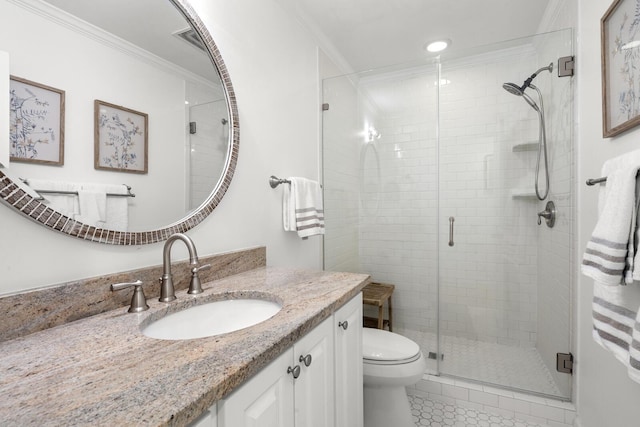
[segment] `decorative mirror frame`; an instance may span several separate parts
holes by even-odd
[[[163,241],[173,234],[186,232],[202,222],[217,206],[229,187],[236,167],[239,148],[239,125],[237,105],[233,88],[228,72],[218,49],[206,27],[187,0],[171,0],[201,38],[223,84],[227,106],[230,113],[229,121],[231,146],[227,156],[224,172],[217,185],[207,199],[199,207],[179,221],[159,229],[138,232],[118,231],[94,227],[68,217],[52,209],[28,193],[4,173],[4,169],[0,168],[0,200],[14,208],[20,213],[40,224],[55,231],[84,240],[115,245],[139,245],[155,243]]]

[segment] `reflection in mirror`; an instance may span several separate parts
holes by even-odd
[[[219,53],[208,32],[186,0],[162,1],[157,0],[82,2],[75,0],[0,0],[0,51],[9,52],[11,75],[65,91],[64,162],[62,166],[46,166],[13,155],[9,167],[11,174],[31,183],[35,190],[68,190],[74,195],[43,193],[40,202],[24,192],[24,182],[6,177],[0,167],[0,195],[5,202],[41,224],[70,235],[100,242],[120,244],[141,244],[164,240],[172,233],[186,231],[201,222],[217,205],[228,187],[235,167],[238,145],[237,110],[229,77]],[[98,170],[94,168],[94,155],[109,155],[115,163],[126,151],[129,162],[147,156],[148,173],[132,173],[124,163]],[[142,132],[130,124],[129,111],[148,115],[148,151],[133,152]],[[93,112],[95,99],[121,108],[108,111],[109,118]],[[128,185],[135,197],[104,196],[118,192]],[[125,216],[125,224],[105,218],[110,212],[114,218]],[[99,137],[98,151],[94,154],[94,137]],[[117,152],[117,143],[124,141]]]

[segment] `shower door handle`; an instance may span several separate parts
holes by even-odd
[[[453,236],[454,234],[454,223],[455,219],[452,215],[450,218],[449,216],[449,240],[448,244],[450,247],[455,245],[454,244]]]

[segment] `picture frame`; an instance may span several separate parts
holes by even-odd
[[[634,37],[636,26],[631,23],[640,17],[640,12],[636,15],[637,0],[615,0],[603,16],[601,20],[601,51],[603,111],[603,137],[607,138],[615,136],[640,124],[640,70],[640,37]]]
[[[94,100],[94,169],[103,170],[134,173],[144,174],[148,173],[148,114],[99,100]]]
[[[10,116],[9,120],[10,136],[10,161],[48,165],[60,166],[64,165],[65,103],[65,91],[26,79],[11,75],[9,83],[10,99]]]

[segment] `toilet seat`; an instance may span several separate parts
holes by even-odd
[[[395,365],[409,363],[413,362],[419,359],[421,355],[420,348],[415,342],[401,335],[383,330],[370,328],[363,328],[363,358],[365,363],[380,365]]]

